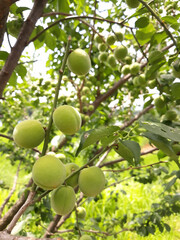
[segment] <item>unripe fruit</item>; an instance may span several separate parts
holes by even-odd
[[[138,0],[126,0],[126,4],[131,8],[137,8],[139,5],[140,4]]]
[[[63,106],[60,106],[54,111],[53,116],[53,120],[57,128],[63,133],[68,135],[72,135],[74,134],[80,129],[81,125],[81,117],[79,113],[74,107],[66,105],[61,105]]]
[[[108,56],[107,61],[109,65],[113,68],[117,67],[116,66],[116,60],[114,56],[114,54],[113,56],[112,54]]]
[[[132,58],[129,56],[127,56],[122,60],[125,61],[126,64],[131,64],[132,62]]]
[[[156,79],[148,81],[148,87],[151,89],[155,88],[157,85]]]
[[[64,75],[62,77],[63,82],[64,81],[68,81],[69,80],[68,76]]]
[[[56,188],[60,186],[64,181],[66,177],[66,171],[65,167],[61,161],[57,158],[51,155],[46,155],[44,156],[39,158],[35,163],[32,170],[32,178],[36,185],[43,189],[47,190],[51,190]]]
[[[154,100],[154,104],[156,107],[157,108],[163,108],[165,105],[164,98],[165,97],[161,96],[159,97]]]
[[[80,49],[77,49],[75,50],[69,54],[67,61],[68,68],[75,74],[80,76],[82,75],[86,75],[89,71],[91,67],[91,61],[89,56],[84,50]]]
[[[81,101],[84,103],[87,102],[87,99],[85,95],[81,97]]]
[[[89,115],[85,115],[84,119],[85,121],[89,121],[90,118]]]
[[[94,39],[96,39],[94,40],[98,43],[102,43],[103,41],[101,37],[97,34],[96,34]]]
[[[173,73],[174,77],[179,78],[180,78],[180,59],[177,59],[173,64]]]
[[[108,53],[106,52],[101,52],[98,57],[99,61],[101,62],[105,62],[106,61],[108,57]]]
[[[88,87],[84,86],[82,90],[82,93],[85,94],[83,95],[90,94],[90,89]]]
[[[93,111],[94,109],[94,105],[89,105],[88,108],[89,111]]]
[[[92,240],[92,238],[88,235],[82,235],[79,240]]]
[[[14,141],[18,146],[26,148],[32,148],[36,147],[43,141],[45,134],[43,127],[39,121],[35,120],[26,120],[17,124],[14,129],[13,133],[13,137]]]
[[[102,52],[106,51],[107,47],[108,46],[104,43],[100,43],[98,46],[98,50]]]
[[[66,173],[66,177],[67,177],[73,173],[75,171],[79,169],[79,166],[77,164],[73,163],[67,163],[66,165],[65,163]],[[66,180],[66,183],[70,186],[74,188],[75,187],[79,184],[78,183],[79,172],[77,173],[71,177]]]
[[[122,45],[117,47],[116,48],[114,51],[114,55],[117,60],[123,60],[126,56],[128,52],[126,47]]]
[[[176,119],[177,117],[177,113],[173,110],[168,110],[165,115],[165,119],[170,120],[168,121],[172,121]]]
[[[126,74],[130,73],[130,66],[128,65],[124,65],[121,70],[121,71],[124,75],[128,75]]]
[[[65,215],[71,212],[73,209],[75,205],[76,200],[76,196],[74,191],[72,187],[70,186],[60,186],[60,187],[54,190],[53,191],[51,197],[51,206],[56,213],[60,215]]]
[[[86,168],[81,171],[79,177],[79,187],[80,189],[86,196],[91,197],[95,196],[101,192],[104,189],[105,183],[106,182],[104,174],[101,169],[95,166],[91,166],[93,167]]]
[[[139,80],[139,76],[137,76],[133,78],[133,82],[134,86],[140,86]]]
[[[172,147],[174,151],[176,154],[180,153],[180,144],[175,144],[173,145],[172,146]]]
[[[117,32],[115,33],[116,35],[117,40],[122,42],[123,40],[123,33],[121,32]]]
[[[115,43],[116,39],[117,38],[113,35],[109,35],[106,40],[107,44],[109,45],[113,45]]]
[[[140,74],[139,77],[139,83],[140,85],[144,85],[146,82],[145,74]]]
[[[77,215],[79,219],[85,219],[86,215],[86,209],[83,207],[77,207],[76,211],[77,209]]]
[[[139,73],[140,69],[140,64],[136,62],[130,65],[130,71],[132,75],[135,75]]]

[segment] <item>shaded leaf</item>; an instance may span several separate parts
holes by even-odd
[[[135,23],[135,26],[138,28],[142,28],[147,27],[147,26],[149,23],[149,18],[145,17],[143,17],[139,18]]]

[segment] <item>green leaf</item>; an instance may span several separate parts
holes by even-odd
[[[171,16],[167,16],[160,18],[165,22],[171,24],[177,23],[177,21],[175,17]]]
[[[140,155],[140,148],[139,144],[133,141],[127,140],[124,141],[120,140],[119,140],[118,144],[119,145],[114,148],[114,149],[118,154],[128,161],[129,161],[130,164],[134,165],[133,159],[135,159],[135,164],[138,164],[139,163]]]
[[[143,45],[151,40],[151,39],[153,35],[156,31],[153,25],[154,24],[147,24],[149,25],[141,30],[137,30],[136,32],[136,36],[140,44]]]
[[[151,65],[147,71],[146,72],[146,77],[147,79],[151,78],[152,75],[165,64],[165,61],[160,61],[162,62],[159,62],[156,64]]]
[[[166,231],[170,232],[171,230],[171,228],[168,224],[164,223],[164,228],[165,226]]]
[[[120,128],[116,126],[111,126],[107,127],[101,127],[97,129],[90,130],[86,132],[85,131],[81,137],[80,145],[79,146],[76,153],[76,157],[78,155],[80,151],[91,145],[96,143],[96,142],[101,140],[108,136],[110,136],[114,135],[114,133],[120,130]]]
[[[16,71],[14,71],[11,76],[9,80],[9,82],[10,86],[14,86],[15,88],[17,81],[17,76],[15,72]]]
[[[45,42],[48,48],[50,48],[51,50],[55,50],[54,49],[56,46],[56,41],[54,37],[49,33],[47,31],[45,38]]]
[[[138,28],[144,28],[148,26],[149,22],[149,18],[145,17],[143,17],[139,18],[135,23],[135,26]]]
[[[162,32],[157,32],[153,35],[152,39],[152,43],[154,44],[158,44],[162,42],[163,40],[167,38],[167,33],[164,31],[160,31]]]
[[[162,150],[162,151],[173,159],[176,160],[178,159],[178,157],[175,153],[173,149],[172,150],[171,142],[167,140],[168,139],[162,137],[159,135],[154,134],[149,132],[145,132],[144,134],[143,132],[143,136],[147,137],[158,149]]]
[[[17,14],[22,14],[23,11],[31,9],[27,7],[18,7],[16,11]]]
[[[23,80],[26,75],[27,73],[26,66],[25,68],[22,64],[18,64],[20,65],[17,65],[15,69],[19,76],[20,76]]]
[[[0,60],[6,60],[8,58],[9,54],[8,52],[4,51],[0,51]]]
[[[154,51],[152,51],[149,55],[149,63],[151,64],[155,64],[163,60],[165,60],[164,55],[164,53],[160,51],[156,50]]]
[[[149,131],[153,133],[161,136],[167,139],[170,139],[174,141],[180,142],[180,129],[178,128],[173,128],[164,124],[160,123],[144,121],[144,122],[141,121],[140,123],[142,127]]]
[[[168,191],[175,183],[177,179],[177,177],[174,177],[174,178],[170,180],[166,185],[165,183],[165,191]]]
[[[57,0],[57,3],[56,8],[58,12],[70,13],[69,12],[70,9],[69,8],[69,2],[70,1],[66,0],[61,1],[63,0]]]

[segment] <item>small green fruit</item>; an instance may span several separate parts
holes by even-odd
[[[107,59],[108,64],[113,68],[117,67],[116,66],[116,60],[114,56],[115,55],[110,54]]]
[[[101,192],[104,189],[105,183],[106,182],[104,174],[101,169],[95,166],[91,166],[93,167],[86,168],[81,171],[79,177],[79,187],[80,189],[86,196],[91,197],[95,196]]]
[[[108,53],[106,52],[101,52],[98,57],[98,58],[100,62],[103,62],[107,61],[108,55]]]
[[[104,43],[100,43],[98,46],[98,50],[101,52],[102,52],[106,51],[107,47],[108,46]]]
[[[79,169],[79,166],[77,164],[73,163],[67,163],[66,165],[65,163],[66,173],[66,177],[67,177],[73,173],[75,171]],[[75,187],[78,185],[79,172],[77,173],[71,177],[66,180],[66,183],[70,186],[74,188]]]
[[[159,97],[154,100],[154,104],[156,107],[157,108],[163,108],[165,105],[164,97],[162,96]]]
[[[96,39],[94,40],[98,43],[102,43],[103,41],[101,37],[97,34],[96,34],[94,39]]]
[[[123,38],[123,33],[121,32],[116,32],[115,34],[118,41],[122,42],[124,37]]]
[[[51,190],[56,188],[60,186],[64,181],[66,177],[66,171],[65,167],[61,161],[57,158],[51,155],[46,155],[42,157],[41,157],[37,160],[33,166],[32,173],[32,178],[36,185],[43,189],[47,190]]]
[[[57,128],[63,133],[68,135],[72,135],[74,134],[80,129],[82,120],[81,121],[81,117],[79,113],[74,107],[66,105],[61,105],[63,106],[60,106],[54,111],[53,116],[53,120]]]
[[[69,80],[68,76],[64,75],[62,77],[63,82],[64,81],[69,81]]]
[[[122,74],[126,75],[130,73],[130,66],[128,65],[124,65],[121,70]]]
[[[177,114],[176,111],[172,110],[168,110],[165,115],[165,119],[170,120],[168,121],[172,121],[176,119],[177,118]]]
[[[155,88],[157,86],[157,82],[155,78],[154,80],[152,80],[148,81],[148,87],[151,89]]]
[[[51,206],[56,213],[60,215],[65,215],[71,212],[73,209],[75,205],[76,200],[76,196],[74,191],[72,187],[70,186],[60,186],[60,187],[52,191],[51,200]]]
[[[80,76],[82,75],[86,75],[89,71],[91,67],[91,61],[89,56],[84,50],[80,49],[77,49],[75,50],[69,54],[67,61],[68,68],[75,74]]]
[[[129,56],[127,56],[122,60],[125,61],[126,64],[131,64],[132,62],[132,58]]]
[[[77,209],[77,215],[79,219],[85,219],[86,215],[86,209],[83,207],[77,207],[76,211]]]
[[[145,74],[140,74],[139,77],[139,83],[140,85],[144,85],[146,82]]]
[[[179,78],[180,78],[180,59],[178,59],[173,63],[172,67],[173,65],[173,73],[174,77]]]
[[[115,43],[116,39],[117,38],[113,35],[109,35],[106,40],[107,44],[109,45],[113,45]]]
[[[92,238],[88,235],[82,235],[79,240],[92,240]]]
[[[84,86],[82,90],[82,92],[84,95],[89,94],[90,94],[90,90],[89,87],[85,86]]]
[[[94,109],[94,105],[89,105],[88,108],[89,111],[93,111]]]
[[[134,64],[133,62],[130,66],[130,71],[132,75],[135,75],[139,73],[140,69],[140,64],[136,62]]]
[[[122,60],[126,57],[128,52],[126,47],[122,45],[117,47],[116,47],[114,51],[114,55],[117,60]]]
[[[88,102],[87,101],[87,99],[85,95],[84,94],[81,98],[81,101],[84,103]]]
[[[26,120],[17,124],[14,129],[13,133],[13,137],[14,141],[18,146],[26,148],[32,148],[36,147],[43,141],[45,134],[43,127],[39,121],[35,120]]]
[[[175,144],[173,145],[172,146],[172,147],[175,153],[178,154],[180,153],[180,144]]]
[[[140,2],[137,0],[126,0],[126,4],[131,8],[137,8],[139,6]]]

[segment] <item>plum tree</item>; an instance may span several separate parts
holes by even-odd
[[[131,8],[137,8],[139,6],[140,2],[137,0],[126,0],[126,4]]]
[[[51,200],[51,206],[56,213],[60,215],[65,215],[71,212],[73,209],[75,205],[76,200],[76,196],[74,191],[72,187],[70,186],[60,186],[59,188],[55,189],[52,191]]]
[[[56,188],[60,186],[64,181],[66,177],[66,170],[64,164],[57,158],[51,155],[46,155],[42,157],[41,157],[37,160],[33,166],[32,171],[32,178],[36,185],[43,189],[47,190],[51,190]]]
[[[79,169],[79,166],[77,164],[73,163],[67,163],[68,164],[65,164],[66,172],[66,176],[67,178],[70,174]],[[78,185],[78,181],[79,173],[76,173],[76,174],[66,180],[66,183],[69,185],[74,188],[75,187]]]
[[[177,118],[177,114],[176,111],[172,110],[168,110],[165,114],[165,119],[170,120],[168,121],[172,121],[176,119]]]
[[[36,147],[43,141],[45,134],[45,132],[41,123],[37,120],[26,120],[17,124],[14,129],[13,134],[13,138],[16,144],[21,147],[28,148],[32,148]]]
[[[101,37],[97,34],[96,34],[94,39],[96,39],[94,40],[98,43],[102,43],[103,41]]]
[[[78,48],[69,54],[67,61],[68,68],[75,74],[80,76],[82,75],[86,75],[89,71],[91,67],[91,61],[89,55],[83,50]]]
[[[117,64],[116,65],[116,60],[113,54],[110,54],[107,59],[108,64],[113,68],[115,68]]]
[[[57,128],[63,133],[67,135],[72,135],[74,134],[80,129],[81,125],[81,116],[77,110],[73,107],[68,105],[64,105],[60,106],[54,111],[53,116],[53,120]]]
[[[104,189],[105,183],[106,182],[104,174],[101,169],[95,166],[91,166],[93,167],[86,168],[81,171],[79,176],[79,180],[78,181],[80,190],[87,196],[90,197],[96,196],[98,194]]]
[[[76,211],[77,209],[77,215],[79,219],[85,219],[86,215],[86,209],[83,207],[77,207]]]
[[[124,37],[123,38],[123,33],[121,32],[115,32],[116,37],[118,41],[122,42]]]
[[[92,240],[92,238],[88,235],[85,234],[81,236],[79,240]]]
[[[122,60],[126,57],[128,52],[126,47],[122,45],[117,47],[116,47],[114,51],[114,55],[117,60]]]
[[[98,46],[98,50],[101,52],[102,52],[106,51],[107,47],[108,46],[104,43],[100,43]]]
[[[126,74],[130,73],[130,66],[128,65],[124,65],[121,70],[121,71],[124,75],[128,75]]]
[[[172,69],[174,77],[179,78],[180,78],[180,59],[178,59],[172,64],[173,68],[174,69]]]
[[[103,62],[107,61],[108,55],[108,53],[106,52],[101,52],[98,57],[98,58],[100,62]]]
[[[154,100],[154,105],[155,103],[156,108],[163,108],[165,105],[164,97],[162,96],[160,96]]]

